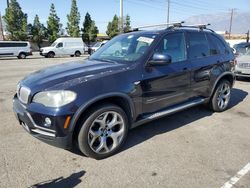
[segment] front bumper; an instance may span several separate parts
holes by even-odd
[[[36,123],[33,118],[31,114],[27,109],[15,96],[13,100],[13,110],[16,117],[19,122],[23,127],[26,131],[34,137],[46,143],[60,148],[67,149],[71,149],[72,147],[72,134],[73,133],[69,132],[63,136],[59,136],[57,129],[52,129],[46,128],[37,124]]]
[[[49,53],[40,52],[40,55],[43,56],[47,56],[48,54]]]
[[[250,77],[250,68],[246,68],[246,69],[236,67],[235,72],[234,72],[236,76],[241,77]]]

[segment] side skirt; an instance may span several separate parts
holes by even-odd
[[[144,115],[141,120],[138,121],[132,124],[131,128],[134,128],[141,125],[145,123],[147,123],[156,119],[169,115],[177,112],[194,106],[208,102],[209,98],[197,98],[190,101],[189,101],[176,105],[173,106],[155,113]]]

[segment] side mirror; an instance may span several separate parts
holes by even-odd
[[[148,63],[150,64],[148,65],[152,65],[155,66],[153,65],[163,66],[171,63],[172,59],[171,56],[165,54],[159,53],[154,53],[152,58],[150,59]]]

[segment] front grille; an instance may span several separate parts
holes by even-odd
[[[250,63],[238,63],[238,67],[241,68],[250,68]]]
[[[17,89],[18,89],[17,92],[18,99],[23,103],[26,104],[28,103],[29,96],[31,91],[30,90],[30,89],[26,87],[22,87],[18,86]]]

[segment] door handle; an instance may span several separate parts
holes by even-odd
[[[186,67],[182,69],[184,70],[182,71],[188,71],[188,68]]]

